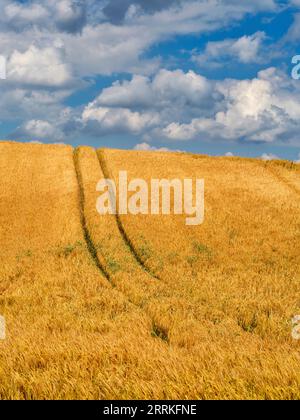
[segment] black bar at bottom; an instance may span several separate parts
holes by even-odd
[[[150,418],[154,416],[189,416],[194,417],[200,415],[200,401],[149,401],[134,400],[126,401],[102,401],[66,401],[67,405],[63,409],[61,405],[64,401],[55,401],[55,404],[47,404],[47,406],[39,404],[25,404],[22,402],[21,412],[23,416],[28,413],[33,419],[37,414],[37,418],[41,418],[41,415],[47,413],[48,417],[55,419],[58,415],[66,411],[69,419],[73,414],[80,418],[80,414],[83,414],[82,418],[87,419],[104,419],[110,417],[131,419],[144,418],[142,417]],[[15,407],[10,405],[9,411],[11,415]],[[16,403],[16,407],[20,413],[20,408]]]

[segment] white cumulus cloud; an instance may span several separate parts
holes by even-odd
[[[179,153],[184,151],[178,150],[173,150],[169,148],[165,147],[158,147],[152,146],[149,144],[145,142],[138,144],[134,147],[134,150],[141,151],[146,151],[165,152],[174,152]]]
[[[215,89],[222,97],[221,103],[216,103],[213,115],[209,118],[200,116],[187,123],[171,122],[161,131],[165,137],[175,140],[190,140],[204,136],[215,139],[242,140],[261,142],[273,142],[280,139],[284,141],[298,141],[297,131],[299,126],[300,110],[300,91],[287,76],[278,72],[273,68],[260,72],[256,78],[248,80],[227,80],[219,82],[215,85]]]
[[[8,66],[7,77],[10,82],[17,82],[23,85],[34,85],[52,87],[63,87],[66,85],[71,83],[73,79],[71,71],[68,65],[64,61],[63,51],[59,48],[51,47],[43,49],[40,49],[33,45],[32,45],[24,52],[14,51],[11,56],[8,62]]]
[[[237,39],[226,39],[222,41],[208,42],[203,53],[202,54],[194,53],[193,56],[193,61],[202,66],[219,66],[224,65],[224,60],[235,60],[243,64],[247,64],[261,61],[263,57],[261,56],[266,53],[263,50],[263,43],[266,38],[265,32],[257,32],[252,35],[245,35]]]
[[[120,108],[111,108],[97,107],[93,102],[87,106],[82,115],[82,121],[85,127],[86,127],[97,134],[103,134],[113,132],[127,132],[136,134],[141,133],[146,128],[155,124],[157,120],[157,116],[153,113],[145,113],[135,112],[128,109]]]
[[[262,153],[261,159],[265,161],[280,160],[280,159],[277,155],[270,153],[264,153],[263,155]]]
[[[14,134],[14,138],[28,138],[33,139],[37,141],[44,140],[49,140],[53,142],[57,141],[61,141],[64,137],[63,133],[56,127],[47,121],[39,120],[30,120],[18,128]]]

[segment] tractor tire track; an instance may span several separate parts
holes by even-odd
[[[264,167],[275,177],[283,184],[287,187],[294,193],[299,196],[300,196],[300,191],[298,188],[282,175],[275,170],[270,163],[266,163]],[[280,167],[279,168],[280,170]]]
[[[104,264],[102,264],[90,233],[88,227],[87,221],[85,215],[85,197],[83,184],[82,175],[80,167],[78,149],[74,149],[73,155],[75,171],[78,185],[78,192],[79,204],[80,218],[86,244],[89,252],[97,268],[101,274],[110,284],[116,290],[127,299],[128,302],[143,313],[145,313],[151,322],[152,328],[151,335],[162,340],[165,344],[169,344],[169,338],[167,332],[156,323],[151,315],[140,305],[133,302],[131,298],[127,295],[119,290],[111,275],[106,269]]]
[[[148,274],[153,278],[157,280],[161,280],[159,276],[155,275],[149,267],[148,267],[140,256],[133,243],[127,233],[124,226],[119,214],[117,210],[116,215],[116,220],[118,227],[120,233],[125,243],[134,257],[138,264],[142,269],[144,271]],[[108,167],[102,150],[98,150],[96,153],[98,158],[99,164],[103,174],[106,179],[114,179]]]
[[[84,235],[84,238],[89,252],[96,266],[103,276],[114,286],[111,279],[109,274],[101,262],[98,256],[97,250],[90,235],[84,211],[85,202],[85,198],[83,185],[81,172],[79,163],[78,150],[74,148],[74,154],[73,152],[75,170],[78,184],[78,189],[79,207],[81,223]]]

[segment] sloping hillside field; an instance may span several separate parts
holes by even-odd
[[[6,338],[0,341],[0,399],[300,399],[300,341],[292,337],[292,319],[300,313],[300,166],[289,162],[272,162],[235,158],[216,158],[184,154],[98,150],[86,147],[53,146],[0,142],[0,314],[6,320]],[[140,178],[150,183],[151,179],[205,179],[205,220],[197,226],[186,226],[186,215],[100,215],[95,207],[100,193],[95,189],[102,178],[109,178],[117,182],[120,171],[128,171],[128,180]]]

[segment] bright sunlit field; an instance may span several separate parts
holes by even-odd
[[[0,148],[0,314],[6,318],[7,338],[0,342],[0,399],[300,399],[300,343],[291,337],[291,319],[300,312],[300,165],[282,161],[265,162],[255,159],[209,157],[182,153],[134,152],[83,147],[57,146],[1,142]],[[98,181],[104,177],[117,180],[119,171],[127,171],[130,178],[142,178],[150,182],[151,178],[200,178],[205,180],[205,221],[200,226],[185,226],[185,215],[99,215],[96,209]]]

